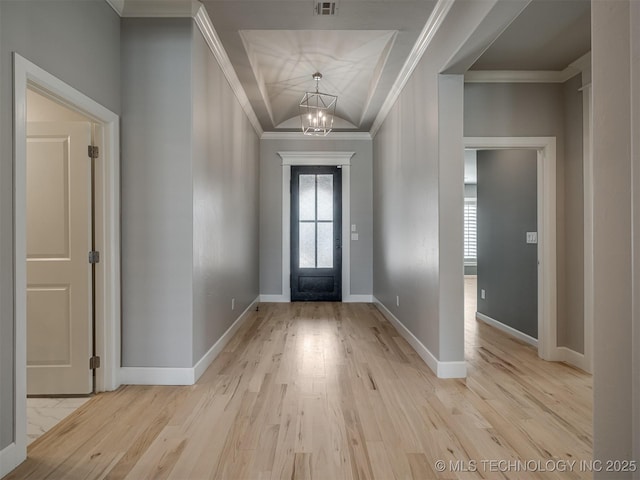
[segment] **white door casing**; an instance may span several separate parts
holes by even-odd
[[[90,163],[87,157],[87,146],[91,144],[91,124],[87,122],[40,122],[27,124],[26,177],[27,187],[27,394],[50,395],[89,394],[93,388],[89,359],[91,355],[91,280],[88,253],[91,248]]]

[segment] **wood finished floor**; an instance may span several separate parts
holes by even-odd
[[[467,303],[466,346],[469,374],[466,380],[439,380],[373,305],[316,303],[262,304],[194,387],[125,386],[114,392],[98,395],[28,447],[28,460],[5,478],[13,480],[162,479],[309,479],[324,480],[353,479],[588,478],[591,474],[579,471],[558,473],[496,472],[484,460],[590,460],[592,454],[591,377],[566,365],[542,362],[531,348],[472,318],[475,310],[472,297]],[[478,472],[450,472],[449,461],[477,460]],[[435,460],[445,460],[446,472],[436,472]]]

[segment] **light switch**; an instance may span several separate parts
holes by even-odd
[[[537,232],[526,232],[526,243],[529,244],[537,244],[538,242],[537,235],[538,237]]]
[[[351,230],[352,232],[356,232],[357,231],[356,224],[352,224],[351,226]]]
[[[357,233],[351,233],[351,240],[353,241],[357,241],[359,238],[359,234]]]

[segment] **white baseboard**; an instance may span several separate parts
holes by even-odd
[[[269,294],[261,294],[259,298],[261,303],[288,303],[290,302],[290,298],[288,296],[276,294],[275,295]]]
[[[174,368],[166,367],[122,367],[120,370],[120,384],[127,385],[193,385],[223,350],[226,345],[241,326],[249,317],[249,313],[254,309],[259,301],[259,297],[253,301],[216,342],[202,358],[198,361],[194,367]]]
[[[27,459],[26,451],[26,447],[22,453],[15,443],[11,443],[0,451],[0,478],[2,478],[13,470],[24,461]]]
[[[120,367],[120,385],[192,385],[195,383],[194,368],[184,367]]]
[[[562,346],[556,348],[556,354],[554,359],[558,361],[563,361],[588,373],[592,373],[589,365],[584,354],[577,352],[566,347]]]
[[[490,317],[479,312],[476,312],[476,318],[491,326],[492,326],[524,342],[536,347],[538,346],[538,340],[505,324],[498,321]]]
[[[345,303],[373,303],[373,297],[372,295],[362,294],[353,294],[347,296],[343,298],[342,302]]]
[[[236,320],[202,358],[198,361],[194,367],[194,384],[222,351],[234,335],[249,317],[251,312],[255,310],[260,300],[260,296],[258,296],[243,312]]]
[[[466,365],[466,361],[439,361],[419,339],[410,331],[389,311],[385,305],[380,302],[377,298],[373,297],[373,302],[381,312],[400,334],[414,349],[432,371],[440,378],[465,378],[467,373]]]
[[[260,302],[265,303],[290,303],[291,299],[287,296],[283,295],[260,294]],[[344,297],[342,301],[344,303],[373,303],[373,296],[364,294],[355,294],[353,295],[349,295]]]

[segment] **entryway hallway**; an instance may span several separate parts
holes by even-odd
[[[592,459],[592,399],[591,376],[563,364],[541,361],[534,349],[474,319],[470,308],[466,320],[468,378],[461,380],[439,380],[373,304],[293,303],[289,304],[262,304],[195,385],[184,387],[125,386],[114,392],[98,395],[29,447],[28,460],[6,479],[183,479],[344,479],[367,478],[387,479],[484,478],[590,478],[591,472],[579,471],[579,461]],[[491,469],[495,462],[540,462],[577,461],[573,471],[509,473]],[[474,460],[477,472],[451,471],[472,466]]]

